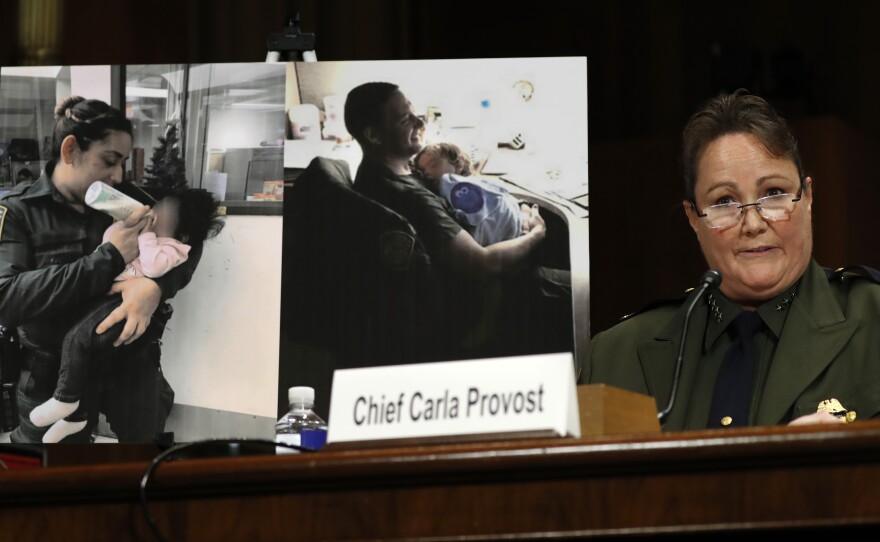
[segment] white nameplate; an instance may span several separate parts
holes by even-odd
[[[580,430],[572,354],[564,353],[542,355],[338,370],[334,374],[329,417],[328,443],[423,439],[433,440],[442,437],[464,436],[477,441],[480,435],[531,436],[551,435],[580,437]]]

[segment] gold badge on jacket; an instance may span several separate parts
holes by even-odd
[[[820,402],[817,408],[817,412],[826,412],[844,420],[845,423],[851,423],[856,420],[857,415],[856,411],[850,411],[843,407],[843,406],[836,398],[831,398]]]

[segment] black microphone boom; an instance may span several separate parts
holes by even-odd
[[[680,378],[681,367],[682,365],[689,320],[692,312],[697,303],[706,292],[720,286],[722,279],[720,272],[711,268],[701,277],[696,294],[692,296],[690,304],[687,309],[685,316],[673,378],[669,399],[666,408],[657,414],[661,426],[665,424],[666,420],[674,405]]]

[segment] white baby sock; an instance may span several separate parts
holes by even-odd
[[[86,425],[86,421],[69,422],[63,419],[60,419],[54,423],[44,435],[42,441],[45,443],[56,443],[58,442],[67,436],[82,430]]]
[[[32,410],[29,417],[32,423],[38,427],[44,427],[64,418],[75,412],[79,405],[79,400],[71,403],[58,401],[54,397],[50,399]]]

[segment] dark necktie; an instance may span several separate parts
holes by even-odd
[[[753,311],[743,311],[732,323],[736,336],[724,358],[717,377],[710,410],[708,428],[747,426],[752,396],[756,359],[753,337],[763,324],[759,315]]]

